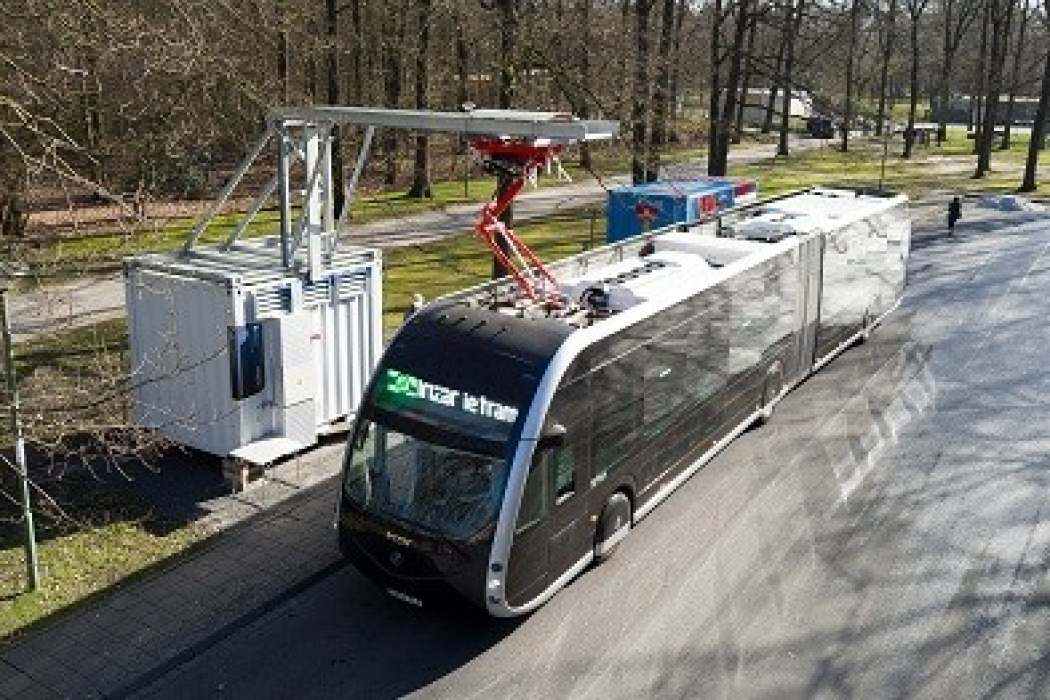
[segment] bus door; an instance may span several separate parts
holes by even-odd
[[[578,439],[571,439],[564,445],[550,450],[552,497],[550,524],[549,566],[552,582],[589,552],[593,545],[593,525],[587,517],[587,500],[583,470],[588,442]]]
[[[590,439],[585,410],[576,420],[567,424],[557,421],[558,413],[552,412],[550,419],[566,429],[562,444],[536,447],[521,502],[509,567],[507,597],[511,605],[522,605],[538,595],[564,572],[592,549],[593,525],[587,517],[587,455]]]
[[[820,308],[820,295],[822,282],[823,236],[812,236],[801,240],[799,251],[799,335],[797,361],[795,378],[799,378],[809,373],[813,367],[816,349],[816,341],[819,324]]]
[[[592,526],[587,517],[581,458],[587,443],[567,437],[566,444],[554,447],[538,448],[534,456],[521,503],[509,569],[507,596],[511,605],[522,605],[538,595],[562,573],[591,550]]]

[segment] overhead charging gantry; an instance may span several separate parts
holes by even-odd
[[[377,128],[459,134],[484,158],[487,165],[505,184],[483,208],[474,233],[489,247],[502,268],[514,279],[523,295],[533,302],[556,303],[552,292],[558,287],[552,273],[501,218],[528,180],[570,144],[612,139],[618,135],[620,125],[614,121],[580,119],[565,113],[477,109],[449,112],[332,106],[277,110],[268,117],[268,128],[188,238],[182,250],[188,256],[248,172],[261,157],[271,140],[277,141],[277,170],[228,237],[224,247],[230,250],[276,191],[280,220],[280,266],[305,273],[310,279],[321,272],[335,250],[347,219]],[[343,209],[337,213],[332,166],[332,149],[337,124],[366,128],[352,175],[345,185]],[[304,180],[294,182],[294,171]]]

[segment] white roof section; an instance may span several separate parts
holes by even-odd
[[[736,235],[757,239],[778,240],[789,235],[799,235],[837,229],[852,221],[864,219],[885,208],[888,202],[905,198],[900,195],[888,197],[884,195],[866,193],[862,190],[852,190],[829,188],[814,188],[785,197],[763,202],[744,211],[742,216],[734,216],[732,212],[725,217],[726,223]]]
[[[796,216],[803,216],[818,220],[823,219],[828,220],[837,227],[844,220],[862,219],[886,207],[887,198],[867,195],[861,191],[826,188],[815,188],[760,205],[762,210],[779,212]]]
[[[296,277],[300,270],[306,269],[309,263],[304,251],[298,251],[288,269],[281,264],[280,240],[271,236],[239,241],[229,247],[216,245],[198,246],[189,251],[175,251],[147,254],[125,259],[125,269],[146,269],[181,277],[207,279],[234,286],[264,284]],[[318,277],[337,276],[364,265],[379,264],[383,258],[379,250],[354,246],[344,246],[322,257]]]
[[[617,315],[653,300],[677,298],[686,290],[705,285],[728,274],[723,268],[748,264],[796,245],[799,237],[835,231],[880,212],[907,204],[906,196],[874,191],[835,189],[810,189],[771,199],[721,214],[716,221],[671,227],[635,237],[551,263],[548,268],[559,282],[554,294],[563,296],[568,305],[553,311],[542,304],[531,305],[518,294],[517,287],[506,277],[443,297],[497,309],[506,314],[562,319],[571,325],[583,328],[593,320],[580,314],[597,297],[609,313]]]

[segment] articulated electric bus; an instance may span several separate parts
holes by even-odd
[[[515,616],[536,608],[592,563],[608,557],[636,523],[753,422],[765,419],[786,392],[870,331],[898,304],[904,288],[911,229],[906,197],[883,192],[841,189],[812,189],[736,210],[711,221],[685,224],[575,256],[551,265],[561,303],[524,299],[512,281],[496,281],[440,299],[415,314],[397,333],[377,367],[348,442],[338,519],[340,547],[351,563],[397,598],[418,604],[451,590],[501,616]]]

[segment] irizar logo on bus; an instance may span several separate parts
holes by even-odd
[[[465,412],[503,422],[512,423],[517,419],[518,409],[492,400],[487,397],[445,387],[393,369],[386,369],[382,391],[394,401],[398,399],[417,399],[452,408],[456,408]]]

